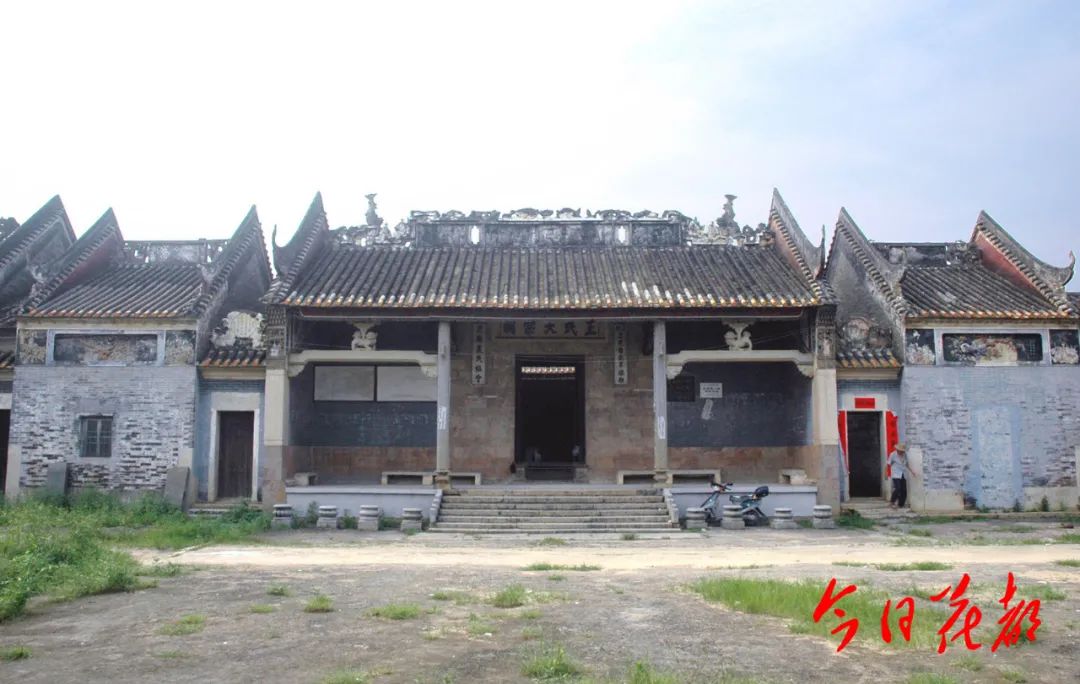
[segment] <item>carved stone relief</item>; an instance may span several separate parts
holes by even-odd
[[[353,334],[351,344],[351,349],[355,350],[372,351],[376,349],[377,341],[377,324],[370,322],[357,322],[353,324],[356,330]]]

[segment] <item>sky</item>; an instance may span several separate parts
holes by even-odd
[[[493,2],[71,2],[0,0],[0,215],[23,221],[54,194],[60,194],[79,235],[112,206],[128,239],[227,238],[254,203],[268,237],[275,225],[281,244],[294,232],[317,190],[322,192],[331,226],[363,224],[367,193],[377,192],[380,215],[394,224],[412,210],[551,208],[676,209],[707,222],[721,214],[725,193],[736,194],[736,219],[747,225],[766,221],[772,189],[777,188],[814,243],[845,206],[870,239],[893,241],[966,240],[984,209],[1041,259],[1062,266],[1080,245],[1080,215],[1071,208],[1080,186],[1080,15],[1078,2],[869,2]]]

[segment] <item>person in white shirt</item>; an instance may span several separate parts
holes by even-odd
[[[892,481],[892,493],[890,503],[890,508],[903,508],[907,501],[907,478],[909,474],[919,478],[920,474],[913,469],[907,459],[905,443],[898,443],[895,447],[895,452],[889,455],[887,461]]]

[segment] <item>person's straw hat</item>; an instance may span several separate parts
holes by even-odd
[[[906,453],[907,449],[906,448],[906,444],[902,442],[900,442],[895,445],[895,450],[900,453]]]

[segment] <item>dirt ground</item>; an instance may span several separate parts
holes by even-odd
[[[297,531],[268,534],[260,543],[241,547],[209,547],[173,553],[138,552],[142,561],[184,564],[187,572],[159,580],[157,588],[62,603],[36,602],[27,616],[0,626],[0,647],[29,646],[31,658],[0,664],[0,681],[39,682],[319,682],[340,669],[367,673],[373,682],[525,682],[521,664],[543,646],[559,645],[594,678],[622,681],[632,663],[642,661],[691,681],[715,681],[723,675],[744,675],[761,682],[904,682],[920,671],[945,674],[960,682],[1080,682],[1080,568],[1059,565],[1056,560],[1080,559],[1080,544],[1055,542],[1069,531],[1056,523],[995,523],[895,526],[870,531],[768,530],[683,532],[626,540],[616,537],[560,537],[566,544],[544,545],[539,537],[460,537],[455,535]],[[823,588],[831,576],[901,596],[913,588],[941,591],[966,571],[973,577],[975,601],[983,611],[983,626],[993,626],[1002,611],[997,601],[1012,570],[1021,589],[1043,585],[1064,593],[1065,599],[1043,601],[1037,641],[992,654],[987,643],[973,654],[956,645],[940,656],[931,649],[885,647],[879,640],[858,642],[837,655],[835,641],[792,633],[783,619],[738,613],[707,602],[685,588],[689,582],[711,576],[820,580]],[[531,590],[524,607],[499,609],[482,599],[513,583]],[[925,560],[951,563],[950,571],[893,571],[835,563],[904,563]],[[423,610],[416,619],[388,620],[368,615],[371,609],[389,603],[415,602]],[[163,635],[162,628],[187,615],[205,616],[203,630],[187,635]],[[528,572],[521,568],[534,562],[598,565],[600,570]],[[304,605],[318,592],[333,599],[332,613],[304,613]],[[461,592],[458,601],[437,600],[431,595],[443,589]],[[289,596],[267,595],[273,585],[286,585]],[[860,626],[876,635],[878,624]]]

